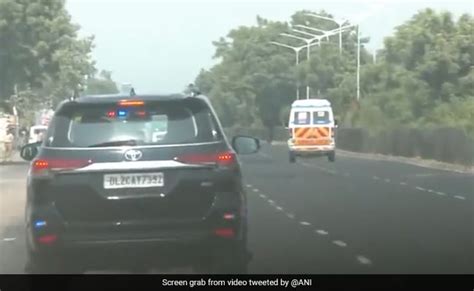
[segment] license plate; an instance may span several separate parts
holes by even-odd
[[[142,174],[110,174],[104,175],[104,189],[135,188],[164,187],[164,177],[163,173],[144,173]]]

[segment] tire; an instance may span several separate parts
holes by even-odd
[[[335,162],[336,156],[335,151],[331,152],[328,154],[328,161],[333,162]]]
[[[39,252],[28,251],[28,256],[27,261],[25,265],[25,273],[30,274],[80,274],[84,272],[84,271],[81,267],[76,265],[73,261],[68,261],[64,254],[59,254],[47,252],[43,253]]]
[[[294,152],[289,152],[289,162],[291,163],[295,163],[296,161],[296,156]]]
[[[25,272],[28,274],[56,274],[60,273],[61,269],[61,263],[58,256],[51,254],[28,251],[28,256],[27,261],[25,267]]]

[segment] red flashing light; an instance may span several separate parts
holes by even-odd
[[[235,215],[231,213],[225,213],[223,216],[224,219],[227,220],[231,220],[235,219]]]
[[[116,116],[116,112],[115,111],[111,111],[107,113],[107,116],[111,118]]]
[[[41,244],[49,245],[54,243],[56,242],[58,238],[57,235],[51,234],[47,235],[41,236],[38,238],[38,242]]]
[[[235,236],[235,232],[233,228],[217,228],[219,229],[215,229],[214,234],[219,237],[226,238],[233,238]]]
[[[137,111],[136,114],[137,115],[142,117],[146,115],[146,112],[144,111]]]

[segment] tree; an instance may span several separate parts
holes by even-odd
[[[95,76],[88,78],[86,85],[86,95],[107,94],[114,94],[119,92],[117,85],[112,79],[112,72],[104,70],[100,72],[99,76]]]
[[[47,94],[49,99],[64,98],[79,85],[84,85],[85,77],[94,72],[94,64],[91,60],[90,53],[92,49],[92,38],[80,39],[77,34],[79,27],[71,23],[71,18],[65,8],[63,0],[0,0],[0,63],[2,67],[0,71],[0,98],[9,98],[13,93],[15,85],[21,90],[32,90],[41,89],[42,94]]]

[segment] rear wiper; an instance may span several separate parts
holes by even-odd
[[[138,140],[132,139],[128,140],[123,140],[106,142],[92,145],[88,146],[89,147],[99,147],[118,146],[134,146],[138,144]]]

